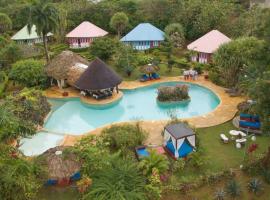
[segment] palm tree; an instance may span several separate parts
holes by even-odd
[[[37,0],[33,2],[29,8],[29,17],[27,25],[29,33],[30,33],[32,26],[35,25],[36,27],[37,34],[41,36],[43,40],[43,43],[47,62],[51,61],[50,60],[50,56],[49,58],[47,39],[47,34],[51,32],[56,32],[57,29],[59,25],[59,15],[58,11],[54,5],[48,2],[50,1],[47,0]]]
[[[115,200],[121,200],[119,199],[126,200],[146,200],[145,191],[145,187],[146,185],[144,177],[142,176],[136,166],[131,160],[123,159],[118,156],[111,161],[110,166],[104,168],[98,172],[94,174],[93,180],[93,184],[90,188],[89,192],[86,193],[82,198],[86,200],[89,199],[102,200],[106,199]]]
[[[155,151],[151,151],[149,156],[144,158],[139,164],[139,168],[143,170],[143,172],[146,176],[150,176],[152,173],[154,168],[157,169],[160,174],[161,174],[167,171],[169,167],[169,163],[166,157],[162,155],[157,154]]]

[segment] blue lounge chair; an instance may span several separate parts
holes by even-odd
[[[160,79],[160,76],[156,73],[152,73],[151,77],[154,79]]]
[[[145,82],[149,80],[149,77],[145,74],[143,75],[142,76],[140,80],[141,82]]]
[[[251,121],[259,122],[259,116],[257,115],[253,115],[244,113],[240,113],[240,120]]]
[[[240,127],[254,129],[260,129],[261,125],[261,123],[259,122],[254,122],[244,121],[240,121],[239,124]]]

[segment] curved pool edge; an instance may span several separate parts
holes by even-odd
[[[215,126],[230,121],[234,117],[237,112],[237,105],[246,99],[243,97],[231,97],[225,92],[225,88],[218,86],[214,84],[210,81],[206,80],[202,77],[195,81],[185,81],[181,75],[180,77],[164,77],[159,80],[147,83],[147,84],[136,81],[124,81],[123,85],[119,85],[121,90],[132,90],[140,88],[149,86],[160,83],[173,82],[184,82],[194,84],[201,86],[210,90],[219,98],[220,102],[218,106],[210,112],[204,115],[180,119],[186,121],[196,128],[203,128]],[[143,128],[149,133],[149,137],[146,144],[156,144],[154,143],[162,144],[162,138],[160,134],[166,124],[170,120],[145,120],[140,122]],[[87,136],[91,134],[100,134],[103,129],[109,127],[113,125],[131,123],[135,123],[131,121],[126,122],[117,122],[99,127],[94,130],[87,132],[82,135],[78,136],[70,135],[66,135],[61,145],[67,146],[69,145],[73,145],[79,140],[83,137]]]
[[[216,108],[210,112],[204,115],[180,119],[188,122],[192,125],[197,128],[202,128],[209,127],[221,124],[226,122],[232,119],[237,111],[237,104],[245,99],[241,97],[230,97],[225,92],[224,88],[216,85],[209,81],[205,80],[201,77],[195,81],[187,81],[183,80],[183,77],[164,77],[158,81],[150,82],[146,84],[142,84],[137,81],[130,81],[128,82],[124,81],[120,89],[132,90],[138,88],[150,86],[154,84],[169,82],[185,82],[201,86],[210,90],[219,98],[220,102]],[[145,144],[162,144],[162,138],[161,133],[168,120],[145,120],[140,122],[143,129],[147,131],[150,134]],[[72,146],[80,140],[80,139],[89,135],[96,134],[96,135],[100,134],[103,129],[117,124],[135,123],[135,121],[130,121],[126,122],[117,122],[105,125],[95,129],[82,134],[83,135],[71,135],[67,133],[62,140],[57,146]],[[71,99],[80,97],[67,97]],[[68,99],[66,98],[54,98],[57,99]]]

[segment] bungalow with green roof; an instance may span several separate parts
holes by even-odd
[[[136,26],[136,27],[120,40],[121,41],[132,46],[133,46],[134,49],[141,50],[145,50],[156,47],[160,46],[161,42],[164,41],[164,32],[149,23],[142,23]]]
[[[42,37],[37,34],[36,30],[36,26],[34,24],[32,27],[30,33],[29,32],[26,24],[22,29],[17,32],[11,39],[15,41],[19,44],[25,44],[32,45],[38,43],[42,43],[43,41]],[[52,33],[48,33],[47,36],[48,37],[53,35]]]

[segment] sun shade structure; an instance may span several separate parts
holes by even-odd
[[[163,40],[164,42],[164,37],[165,33],[151,24],[149,23],[142,23],[138,25],[125,36],[119,41],[121,41],[127,44],[132,45],[134,49],[140,50],[144,50],[155,47],[160,46],[160,44]]]
[[[164,144],[163,144],[165,149],[170,155],[176,159],[180,157],[185,157],[190,153],[192,152],[195,147],[195,133],[189,126],[184,123],[176,123],[178,124],[173,124],[167,125],[164,129]]]
[[[117,73],[110,68],[112,67],[110,67],[101,60],[98,58],[92,62],[86,70],[76,82],[75,85],[77,88],[83,91],[95,91],[117,87],[122,81],[122,80]]]
[[[46,185],[67,185],[71,183],[73,181],[80,179],[80,172],[81,164],[78,160],[75,154],[70,152],[64,152],[64,150],[68,147],[59,146],[58,147],[52,148],[43,153],[40,157],[41,157],[41,161],[47,168],[48,175],[48,179],[46,183]]]
[[[61,88],[66,85],[67,82],[70,86],[74,86],[74,83],[78,80],[81,75],[88,67],[89,63],[88,61],[77,54],[71,51],[64,51],[52,59],[50,63],[46,66],[46,71],[48,76],[56,80],[59,87]]]
[[[209,63],[210,60],[211,62],[211,57],[214,52],[223,44],[227,43],[231,41],[232,40],[225,35],[217,30],[213,30],[191,43],[187,46],[188,50],[194,51],[195,53],[196,54],[192,55],[192,61],[197,61],[201,63]]]
[[[160,68],[158,66],[150,64],[146,65],[145,65],[140,68],[140,71],[145,74],[151,74],[156,72],[160,70]]]
[[[26,24],[22,29],[18,31],[15,35],[10,38],[15,41],[19,44],[26,44],[30,45],[38,43],[42,43],[43,41],[42,37],[37,34],[36,30],[36,26],[34,25],[33,25],[29,34],[27,26]],[[52,33],[48,33],[47,36],[48,37],[49,37],[53,35]]]
[[[66,37],[70,46],[70,48],[84,48],[89,47],[96,37],[97,38],[102,37],[108,34],[106,31],[91,23],[87,21],[84,21],[78,26],[66,35]]]

